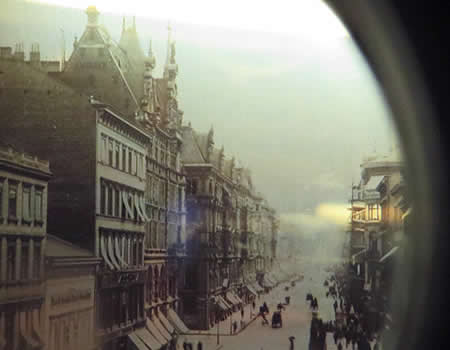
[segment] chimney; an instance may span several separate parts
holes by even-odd
[[[31,65],[36,66],[40,66],[40,51],[39,44],[37,43],[33,43],[31,48],[30,57],[30,61]]]
[[[86,11],[86,13],[88,17],[88,26],[98,26],[98,22],[99,12],[96,8],[95,6],[89,6]]]
[[[3,59],[11,59],[12,57],[12,48],[10,47],[0,47],[0,58]]]
[[[24,49],[23,43],[17,43],[15,47],[14,58],[19,61],[24,61],[25,58]]]

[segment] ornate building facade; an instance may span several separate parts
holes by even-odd
[[[48,161],[42,161],[27,154],[17,152],[11,148],[0,148],[0,309],[0,349],[4,350],[37,349],[43,349],[45,342],[45,332],[44,305],[45,291],[44,268],[44,256],[46,240],[47,219],[46,214],[48,181],[51,176]]]
[[[186,175],[186,205],[187,209],[186,236],[187,255],[184,266],[185,283],[180,291],[183,301],[185,323],[193,328],[208,329],[217,321],[226,317],[233,308],[241,306],[248,298],[248,293],[255,295],[263,290],[257,282],[257,272],[263,278],[273,261],[273,250],[269,248],[273,241],[275,227],[274,222],[275,218],[274,211],[267,206],[262,197],[255,192],[249,170],[241,167],[237,167],[234,159],[226,159],[223,146],[220,150],[214,147],[214,134],[212,129],[206,134],[197,133],[191,126],[184,126],[183,131],[182,160]]]
[[[48,252],[48,263],[54,272],[49,277],[45,323],[51,348],[81,346],[101,350],[174,348],[174,334],[188,331],[178,315],[195,328],[207,329],[215,322],[262,292],[261,286],[275,259],[277,227],[276,213],[254,188],[249,170],[235,165],[235,159],[226,159],[223,149],[215,149],[212,130],[206,135],[198,134],[189,126],[183,126],[183,113],[178,106],[175,44],[169,35],[163,77],[154,77],[156,62],[150,43],[148,55],[144,54],[139,41],[135,20],[128,27],[124,20],[120,39],[116,42],[105,27],[99,25],[99,13],[94,6],[86,9],[87,23],[80,38],[75,40],[70,58],[62,63],[60,70],[40,60],[37,45],[33,46],[30,62],[23,59],[23,47],[16,48],[17,55],[3,47],[0,51],[1,82],[0,108],[8,112],[6,121],[0,130],[0,138],[51,161],[53,176],[48,188],[48,231],[51,235],[53,250]],[[74,251],[79,253],[80,289],[73,298],[81,298],[86,313],[74,308],[57,285],[77,285],[70,266]],[[93,312],[93,332],[85,339],[80,339],[79,320],[89,324]],[[69,253],[64,259],[54,251],[65,248]]]

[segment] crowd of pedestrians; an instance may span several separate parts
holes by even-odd
[[[335,320],[332,324],[330,330],[333,334],[334,341],[337,346],[338,350],[349,349],[356,350],[380,350],[377,337],[368,331],[367,323],[362,314],[355,312],[354,308],[351,304],[345,290],[345,280],[334,273],[331,277],[324,281],[324,285],[327,289],[326,296],[334,299],[333,307],[335,314]],[[371,341],[375,341],[372,349]]]

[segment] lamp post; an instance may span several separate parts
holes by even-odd
[[[217,345],[221,344],[220,343],[220,339],[219,326],[220,321],[218,315],[219,317],[219,307],[218,300],[215,301],[216,315],[217,331]]]

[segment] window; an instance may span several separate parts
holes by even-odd
[[[7,281],[11,281],[15,280],[15,276],[16,256],[16,249],[15,240],[8,240],[7,247]]]
[[[108,186],[108,206],[107,204],[108,215],[112,216],[113,214],[113,190],[112,186]]]
[[[102,134],[101,154],[101,161],[105,163],[107,162],[107,140],[106,136],[103,136]]]
[[[119,212],[120,204],[120,191],[117,189],[115,189],[114,192],[115,196],[114,201],[114,216],[119,217],[120,217],[120,210]]]
[[[15,329],[14,314],[15,313],[9,310],[4,313],[5,319],[5,331],[6,349],[14,349],[14,344],[15,334],[19,331]]]
[[[128,152],[128,172],[131,173],[132,173],[132,157],[133,153],[130,149]]]
[[[139,175],[140,173],[140,165],[139,161],[140,155],[136,152],[134,152],[135,156],[135,165],[134,174]]]
[[[34,256],[33,271],[33,278],[37,279],[40,278],[41,257],[41,242],[35,242],[34,247],[34,251],[33,258]]]
[[[31,206],[31,187],[29,186],[24,185],[23,187],[22,200],[23,219],[26,221],[31,221],[31,211],[32,213]]]
[[[3,216],[3,193],[4,183],[4,179],[2,178],[0,178],[0,220]]]
[[[17,184],[11,183],[9,185],[8,210],[8,216],[11,218],[16,218],[17,214]]]
[[[108,165],[113,166],[113,142],[111,139],[108,144]]]
[[[106,214],[106,186],[102,181],[100,191],[100,213],[102,214]]]
[[[122,146],[122,166],[121,170],[126,171],[126,154],[127,150],[126,152],[126,147],[124,146]]]
[[[118,170],[119,169],[120,161],[120,148],[118,143],[116,143],[115,146],[115,166]]]
[[[41,222],[43,221],[43,189],[41,188],[37,188],[35,191],[35,220]]]
[[[28,279],[28,268],[29,248],[28,241],[22,241],[21,261],[21,265],[20,269],[21,271],[20,278],[21,280],[25,280]]]

